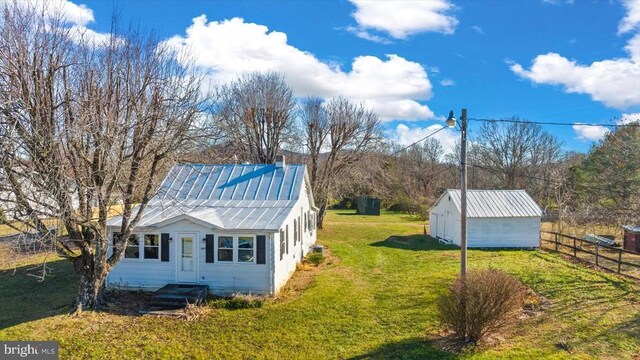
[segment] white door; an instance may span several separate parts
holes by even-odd
[[[194,283],[197,282],[197,277],[198,251],[197,253],[198,245],[196,240],[198,235],[195,233],[180,233],[178,236],[178,282]]]

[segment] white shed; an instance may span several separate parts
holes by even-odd
[[[283,159],[275,164],[244,165],[220,165],[184,164],[174,166],[165,178],[156,195],[149,203],[131,237],[123,259],[118,262],[107,278],[107,286],[155,290],[169,283],[208,285],[211,293],[224,294],[239,292],[259,294],[272,294],[277,292],[287,281],[316,240],[315,222],[317,210],[314,203],[307,171],[305,165],[286,165]],[[110,234],[117,235],[121,224],[121,217],[114,217],[108,223]]]
[[[468,247],[489,248],[534,248],[539,246],[540,226],[542,211],[532,198],[523,190],[468,190],[467,201],[467,233]],[[460,245],[460,225],[461,205],[460,190],[450,190],[445,191],[430,210],[430,235],[444,242]]]

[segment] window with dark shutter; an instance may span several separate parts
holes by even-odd
[[[162,233],[161,236],[161,244],[160,248],[161,256],[161,260],[162,262],[166,262],[170,261],[169,251],[170,247],[169,243],[170,239],[170,235],[167,233]]]
[[[285,229],[286,235],[286,248],[285,250],[287,255],[289,252],[289,227],[287,224]]]
[[[298,236],[298,241],[301,242],[302,242],[302,227],[301,218],[299,215],[298,220],[298,230],[297,234]]]
[[[206,234],[205,237],[205,259],[206,263],[214,263],[214,235],[212,234]]]
[[[266,236],[262,235],[258,235],[256,239],[257,239],[257,256],[256,263],[259,264],[265,264],[266,262]]]

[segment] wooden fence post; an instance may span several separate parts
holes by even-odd
[[[597,242],[595,245],[595,265],[598,266],[599,266],[598,255],[599,257],[599,247]]]
[[[618,266],[617,271],[619,275],[621,272],[621,263],[622,251],[620,248],[619,250],[618,262]]]
[[[558,233],[555,233],[555,251],[557,252],[559,251],[558,238]]]
[[[578,258],[577,257],[577,253],[576,240],[577,239],[573,238],[573,247],[574,257]]]

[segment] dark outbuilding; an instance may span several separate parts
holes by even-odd
[[[634,251],[640,253],[640,226],[632,226],[626,225],[622,226],[624,233],[624,241],[623,245],[625,250]]]
[[[361,215],[375,215],[380,216],[380,199],[371,197],[357,197],[357,213]]]

